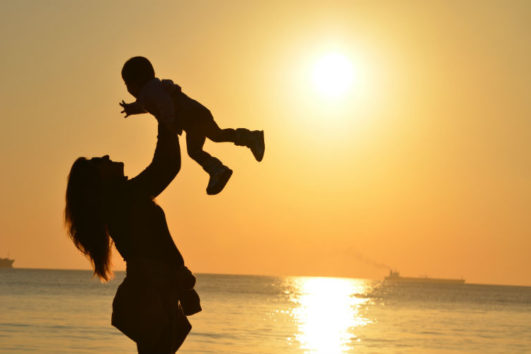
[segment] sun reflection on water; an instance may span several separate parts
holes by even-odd
[[[343,353],[352,349],[352,343],[358,341],[355,332],[355,328],[367,325],[370,321],[362,315],[361,310],[368,300],[365,296],[369,291],[369,287],[365,280],[333,278],[292,278],[291,280],[294,291],[291,299],[295,304],[292,314],[298,325],[298,332],[295,337],[304,351],[310,353]]]

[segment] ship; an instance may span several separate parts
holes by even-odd
[[[14,259],[6,258],[0,258],[0,268],[13,268],[13,264],[15,260]]]
[[[384,281],[389,283],[412,284],[464,284],[466,280],[462,279],[457,279],[435,278],[431,278],[426,276],[422,277],[405,277],[401,276],[399,272],[391,270],[388,276],[384,278]]]

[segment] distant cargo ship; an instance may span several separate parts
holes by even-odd
[[[0,268],[13,268],[13,264],[15,260],[14,259],[4,258],[0,258]]]
[[[393,271],[391,270],[388,276],[384,280],[391,283],[412,283],[443,284],[464,284],[466,280],[462,279],[447,279],[441,278],[419,277],[402,277],[398,271]]]

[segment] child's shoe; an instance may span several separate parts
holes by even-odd
[[[250,149],[254,156],[257,161],[262,161],[265,149],[264,135],[264,131],[251,131],[247,129],[243,128],[239,128],[235,130],[235,139],[234,144],[241,146],[246,146]]]
[[[228,166],[221,165],[213,171],[210,175],[210,179],[206,190],[208,195],[213,195],[217,194],[222,191],[225,186],[230,178],[233,172]]]
[[[265,146],[264,133],[263,131],[253,131],[251,134],[250,144],[248,146],[251,150],[254,156],[257,161],[261,161],[263,158],[265,150]]]

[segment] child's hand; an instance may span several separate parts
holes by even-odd
[[[146,112],[142,105],[138,103],[138,101],[131,103],[126,103],[126,102],[122,100],[123,101],[119,103],[120,105],[123,109],[120,113],[125,113],[125,117],[123,118],[126,118],[131,115],[146,113]]]
[[[120,113],[125,113],[124,119],[125,118],[126,118],[133,113],[130,108],[131,108],[131,104],[126,103],[123,99],[119,104],[123,109]]]

